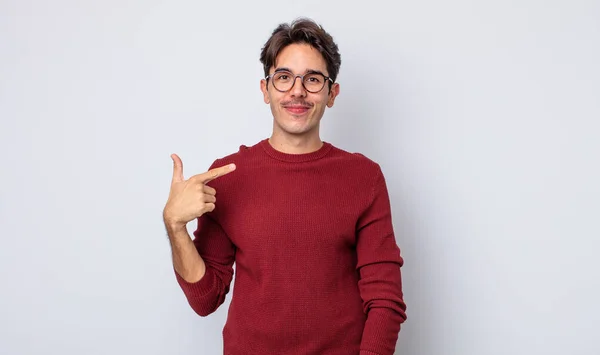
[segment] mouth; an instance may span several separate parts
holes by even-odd
[[[283,107],[290,113],[296,115],[301,115],[309,111],[310,107],[309,106],[299,105],[289,105]]]

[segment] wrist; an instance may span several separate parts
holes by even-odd
[[[174,236],[178,234],[181,234],[181,232],[187,232],[186,223],[176,222],[178,221],[173,221],[168,219],[164,219],[165,228],[170,236]]]
[[[174,217],[167,205],[163,211],[163,221],[167,229],[178,230],[185,228],[185,227],[187,223],[179,221],[178,219]]]

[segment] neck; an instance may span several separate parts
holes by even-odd
[[[318,135],[311,137],[297,136],[299,137],[289,136],[282,136],[274,134],[269,138],[269,142],[272,147],[278,151],[285,153],[292,154],[301,154],[310,153],[316,151],[322,147],[323,143]]]

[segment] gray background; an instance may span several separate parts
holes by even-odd
[[[289,1],[216,2],[182,1],[0,1],[0,286],[0,354],[219,354],[227,304],[209,318],[200,318],[190,309],[175,280],[161,217],[172,173],[171,152],[183,157],[185,177],[204,171],[214,159],[236,151],[240,144],[253,144],[270,134],[272,117],[258,87],[263,72],[258,60],[260,49],[276,25],[299,16],[311,16],[332,33],[342,52],[341,95],[323,119],[322,138],[346,150],[361,152],[380,163],[388,181],[397,238],[405,258],[404,285],[409,318],[399,337],[398,355],[600,354],[597,332],[600,316],[599,298],[600,176],[600,1],[435,1],[403,2]]]

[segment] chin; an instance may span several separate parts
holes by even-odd
[[[293,135],[302,135],[312,131],[317,127],[312,126],[308,126],[304,124],[293,123],[287,122],[287,124],[282,124],[278,121],[277,125],[280,131],[286,134]]]
[[[290,135],[302,135],[307,133],[311,131],[313,129],[309,128],[305,128],[291,127],[281,127],[283,132]]]

